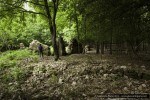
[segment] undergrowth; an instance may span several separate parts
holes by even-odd
[[[28,58],[32,58],[33,60],[37,60],[37,55],[36,54],[31,52],[30,50],[25,49],[23,50],[9,51],[7,51],[1,54],[0,57],[0,69],[6,67],[13,67],[17,65],[18,61]]]
[[[32,59],[33,62],[36,62],[38,58],[38,56],[34,53],[27,49],[24,49],[22,50],[8,51],[1,53],[0,58],[0,70],[1,78],[1,82],[7,83],[17,81],[21,81],[25,79],[25,75],[27,74],[27,71],[25,71],[23,66],[19,64],[21,63],[20,62],[28,58],[29,60],[29,58]]]

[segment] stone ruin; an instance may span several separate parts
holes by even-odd
[[[32,51],[38,52],[38,48],[39,44],[41,44],[43,48],[43,53],[48,55],[49,51],[49,46],[41,43],[37,40],[34,40],[30,43],[29,48],[29,49],[34,50]]]
[[[72,54],[76,54],[84,52],[83,51],[82,44],[81,43],[77,43],[79,42],[75,39],[73,39],[66,48],[67,53]],[[78,50],[78,48],[79,49],[79,53]],[[79,44],[79,48],[78,47]]]
[[[67,54],[65,48],[65,43],[62,37],[60,35],[58,42],[59,54],[61,56],[65,56]]]
[[[20,49],[24,49],[25,47],[23,43],[20,43],[19,45]]]
[[[90,46],[89,45],[85,45],[83,51],[83,53],[88,53],[86,52],[90,51]]]
[[[61,36],[57,42],[57,44],[59,51],[59,55],[61,56],[65,56],[67,54],[74,54],[83,53],[83,48],[81,43],[78,44],[78,42],[76,39],[74,39],[71,41],[67,47],[65,47],[65,45],[64,41],[62,37]],[[37,40],[34,40],[30,43],[29,48],[30,49],[34,51],[34,52],[38,52],[38,47],[40,43],[42,45],[44,50],[43,49],[44,53],[44,54],[49,55],[50,51],[50,50],[49,46],[41,43]],[[79,44],[79,53],[78,50],[78,46]]]

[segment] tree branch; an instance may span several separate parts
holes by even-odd
[[[24,11],[20,11],[23,12],[30,13],[43,15],[43,16],[47,17],[44,13],[31,11],[23,10]]]

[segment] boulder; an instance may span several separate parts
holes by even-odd
[[[32,51],[38,52],[38,47],[40,43],[42,45],[44,54],[48,54],[49,50],[49,46],[41,43],[37,40],[33,40],[31,43],[30,42],[29,49],[34,50]]]
[[[74,54],[78,53],[78,41],[75,39],[72,40],[70,45],[72,49],[71,53]]]
[[[84,48],[83,53],[88,53],[86,52],[90,51],[90,46],[89,45],[85,45]]]
[[[69,44],[67,48],[69,50],[65,50],[68,52],[69,51],[70,52],[71,50],[71,54],[75,54],[82,53],[83,50],[82,45],[81,43],[77,43],[79,42],[75,39],[72,39],[72,40]],[[78,48],[79,49],[79,53],[78,50]],[[79,44],[79,48],[78,47]]]
[[[66,52],[67,54],[71,54],[72,49],[70,45],[69,45],[65,48],[66,50]]]
[[[20,49],[24,49],[25,47],[23,43],[20,43],[19,45]]]
[[[58,42],[59,54],[61,56],[65,56],[66,55],[65,44],[65,43],[62,37],[60,35]]]

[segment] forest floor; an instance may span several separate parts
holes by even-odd
[[[39,59],[39,61],[35,62],[30,61],[30,59],[26,59],[22,60],[20,64],[22,69],[26,72],[24,76],[20,79],[16,81],[8,82],[0,82],[0,100],[97,100],[101,100],[101,94],[137,94],[150,93],[150,64],[147,62],[132,60],[124,55],[120,56],[101,55],[91,54],[74,54],[65,57],[61,57],[58,61],[54,62],[54,58],[52,56],[48,57],[44,57],[44,59]],[[144,98],[140,100],[149,100]],[[4,73],[8,73],[6,69]],[[106,99],[109,100],[111,99]]]

